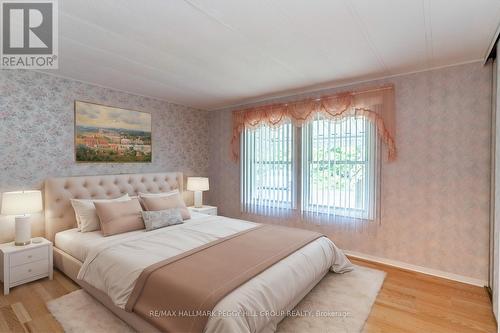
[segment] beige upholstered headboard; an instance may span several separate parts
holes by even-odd
[[[153,193],[164,192],[175,189],[183,190],[183,177],[182,173],[176,172],[170,172],[166,173],[132,174],[92,176],[84,176],[57,178],[52,178],[45,181],[45,230],[46,238],[53,242],[56,233],[65,230],[76,227],[76,220],[74,212],[70,202],[71,198],[82,199],[105,199],[116,198],[127,193],[132,196],[138,195],[138,192],[149,193]]]

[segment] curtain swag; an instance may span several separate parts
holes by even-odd
[[[350,116],[363,116],[372,121],[375,125],[379,136],[388,148],[388,161],[396,160],[395,127],[394,86],[388,85],[378,88],[353,92],[347,92],[325,96],[315,99],[309,99],[293,102],[260,106],[233,111],[233,130],[231,142],[231,157],[236,163],[239,159],[240,153],[240,140],[241,132],[248,128],[256,128],[263,125],[274,127],[290,122],[298,126],[313,120],[314,116],[319,113],[330,119],[339,119]]]

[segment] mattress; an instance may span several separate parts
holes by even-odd
[[[84,262],[90,251],[90,250],[103,244],[116,241],[146,232],[144,230],[140,230],[104,237],[100,231],[87,232],[83,233],[78,230],[78,228],[72,228],[55,234],[55,247],[56,247],[82,262]],[[195,213],[191,213],[191,219],[186,221],[195,221],[206,216],[205,214]]]
[[[192,218],[181,224],[146,232],[142,230],[104,237],[100,231],[81,233],[76,228],[60,232],[55,235],[55,247],[84,263],[77,277],[88,285],[106,295],[116,308],[123,308],[139,274],[149,265],[198,245],[249,228],[256,223],[223,217],[192,213]],[[341,272],[349,271],[352,267],[348,259],[329,239],[322,237],[302,248],[245,283],[222,299],[214,309],[215,313],[232,315],[211,316],[205,328],[204,333],[223,332],[274,332],[278,323],[316,284],[328,271]]]
[[[220,315],[211,316],[205,328],[204,333],[221,332],[274,332],[278,323],[311,289],[329,271],[343,273],[351,270],[352,266],[343,253],[327,237],[321,237],[288,256],[245,283],[227,295],[216,305],[213,312]],[[107,295],[116,307],[123,309],[134,287],[136,280],[144,269],[153,264],[215,240],[254,227],[256,223],[219,216],[203,215],[199,217],[195,216],[185,223],[155,230],[149,232],[127,233],[125,238],[114,238],[106,237],[106,242],[87,249],[84,262],[78,275],[78,279]]]
[[[100,231],[88,232],[83,233],[78,230],[78,227],[60,232],[55,235],[55,247],[56,247],[82,262],[83,262],[92,248],[100,245],[113,239],[119,239],[127,236],[131,234],[138,234],[144,231],[135,231],[127,233],[104,237]]]

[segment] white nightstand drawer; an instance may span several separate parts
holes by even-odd
[[[217,208],[211,208],[213,209],[209,209],[198,211],[195,210],[195,212],[196,212],[208,215],[217,215]]]
[[[217,207],[213,206],[205,206],[197,208],[198,207],[191,206],[189,207],[188,207],[191,212],[194,212],[209,215],[216,215],[218,214],[217,209]]]
[[[10,257],[10,266],[12,267],[29,263],[37,261],[48,258],[48,251],[47,247],[40,247],[32,249],[21,251],[16,253],[12,253]]]
[[[53,276],[53,266],[52,243],[46,239],[42,238],[25,246],[15,246],[14,242],[0,244],[0,278],[3,282],[3,294],[8,295],[11,288],[25,283],[46,277],[52,280]]]
[[[46,259],[14,267],[11,268],[10,275],[10,283],[14,283],[39,275],[48,274],[49,266],[48,259]]]

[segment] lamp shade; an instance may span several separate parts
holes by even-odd
[[[41,191],[32,190],[34,191],[29,191],[7,192],[3,193],[2,199],[1,214],[6,215],[18,215],[29,214],[39,212],[43,210],[42,205],[42,196]]]
[[[188,177],[187,182],[187,190],[192,191],[208,191],[209,189],[209,179],[205,177]]]

